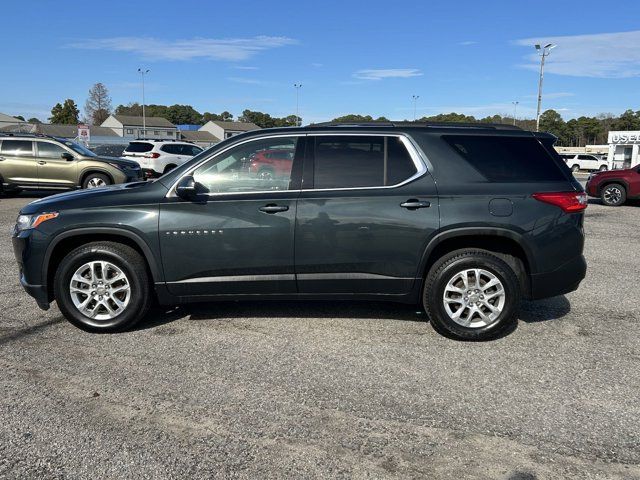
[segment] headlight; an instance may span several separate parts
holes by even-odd
[[[16,233],[29,229],[35,228],[44,222],[55,218],[59,215],[58,212],[51,212],[49,213],[45,213],[33,215],[19,215],[16,222],[15,229]]]

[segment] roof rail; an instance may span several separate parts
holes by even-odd
[[[136,138],[130,141],[139,141],[160,142],[173,142],[190,143],[194,143],[192,142],[187,140],[179,139],[168,139],[148,138]]]
[[[445,128],[460,128],[481,129],[504,130],[524,130],[520,127],[509,124],[487,123],[478,122],[476,123],[450,122],[422,122],[400,121],[379,122],[374,121],[370,122],[324,122],[307,125],[310,127],[355,127],[369,126],[390,127],[400,127]]]
[[[24,132],[26,133],[18,132],[0,132],[0,136],[19,137],[25,137],[46,138],[52,138],[56,139],[58,138],[51,135],[50,135],[38,133],[32,133]]]

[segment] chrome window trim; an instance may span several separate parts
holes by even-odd
[[[407,135],[403,133],[359,132],[306,132],[302,133],[286,133],[261,136],[249,138],[231,145],[220,151],[215,153],[204,159],[184,173],[184,175],[174,182],[164,198],[178,198],[175,189],[181,178],[192,173],[204,163],[236,147],[252,141],[292,137],[340,136],[391,137],[399,138],[407,150],[416,168],[416,173],[398,184],[386,186],[350,187],[320,189],[312,188],[305,189],[283,190],[252,191],[244,192],[219,192],[206,194],[210,197],[262,194],[281,194],[287,192],[295,193],[308,192],[352,191],[390,189],[401,187],[425,175],[428,171],[427,167],[422,158],[421,152]]]

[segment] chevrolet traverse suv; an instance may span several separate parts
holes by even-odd
[[[137,163],[121,159],[98,156],[83,146],[67,139],[41,135],[17,134],[0,134],[0,180],[3,193],[17,193],[24,189],[65,190],[80,188],[92,188],[141,180],[141,169]]]
[[[13,231],[13,243],[22,285],[44,310],[54,300],[67,319],[78,327],[98,333],[125,330],[140,320],[154,300],[165,305],[214,300],[297,299],[371,299],[423,305],[436,330],[459,339],[485,339],[499,334],[515,323],[521,298],[538,299],[574,291],[585,276],[583,213],[587,205],[585,192],[552,147],[555,137],[500,125],[387,123],[350,125],[325,124],[253,131],[229,138],[155,180],[50,197],[23,207]],[[291,161],[282,160],[277,175],[258,175],[246,167],[267,152],[292,152]]]

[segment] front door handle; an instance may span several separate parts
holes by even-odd
[[[274,214],[280,212],[288,211],[290,207],[286,206],[279,205],[273,204],[269,204],[259,208],[259,210],[265,213],[270,214]]]
[[[48,162],[44,161],[41,160],[37,162],[39,165],[44,165]]]
[[[431,202],[427,201],[422,201],[415,199],[410,199],[405,202],[400,204],[400,206],[407,209],[412,210],[423,208],[427,208],[431,206]]]
[[[0,161],[4,161],[5,159],[5,157],[0,156]]]

